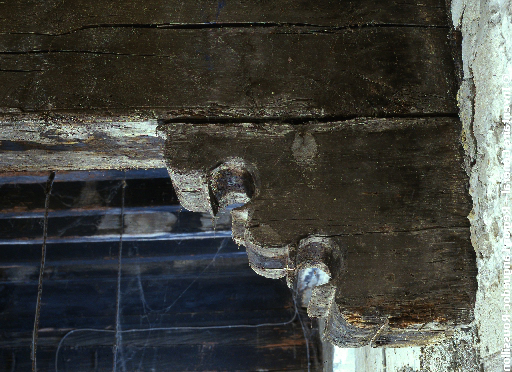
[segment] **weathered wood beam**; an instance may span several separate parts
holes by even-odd
[[[191,210],[215,213],[224,206],[235,203],[247,203],[232,211],[234,240],[247,247],[250,264],[260,274],[271,278],[285,277],[293,286],[301,269],[316,267],[328,272],[332,280],[314,293],[308,309],[310,315],[327,319],[326,337],[340,346],[383,345],[419,345],[446,334],[457,324],[467,324],[472,320],[476,289],[476,268],[475,255],[470,243],[468,214],[472,206],[467,191],[467,176],[462,168],[458,118],[388,119],[359,119],[332,123],[296,125],[199,125],[169,124],[161,128],[167,133],[166,158],[173,183],[182,204]]]
[[[301,268],[320,267],[329,273],[331,281],[316,291],[310,304],[310,314],[326,318],[326,337],[340,346],[418,344],[447,333],[456,324],[471,321],[476,286],[474,253],[469,239],[467,179],[460,166],[456,90],[444,3],[439,0],[409,3],[389,2],[384,6],[375,0],[303,3],[288,2],[256,4],[246,1],[186,4],[182,2],[153,0],[143,5],[133,2],[85,5],[80,1],[48,2],[29,7],[27,1],[0,5],[8,21],[0,25],[0,114],[0,171],[9,172],[54,170],[145,168],[162,167],[162,150],[182,204],[190,209],[212,214],[232,203],[248,203],[233,211],[233,234],[236,242],[246,244],[251,266],[260,274],[271,277],[286,276],[292,286]],[[167,137],[165,147],[156,132],[157,125]]]
[[[286,245],[300,236],[320,232],[333,236],[341,227],[346,233],[355,234],[375,232],[424,230],[439,227],[469,227],[470,198],[467,192],[467,177],[462,168],[462,155],[459,142],[459,123],[458,118],[443,118],[389,119],[357,119],[340,122],[293,125],[273,124],[205,125],[170,124],[161,126],[162,133],[167,135],[165,155],[175,189],[183,206],[190,210],[216,212],[219,204],[224,204],[222,190],[215,193],[215,189],[223,186],[214,176],[214,171],[221,163],[228,163],[228,169],[238,167],[229,163],[230,159],[241,159],[250,173],[255,166],[254,175],[246,175],[258,191],[251,200],[250,205],[256,212],[249,217],[256,227],[259,223],[272,224],[272,229],[279,232],[280,239],[275,244]],[[292,229],[286,229],[291,220],[298,225]],[[204,182],[206,189],[199,188]],[[202,182],[195,185],[196,178]]]
[[[452,78],[453,66],[445,28],[395,27],[367,27],[333,30],[316,27],[287,27],[191,29],[110,27],[86,28],[72,33],[55,36],[36,34],[0,34],[0,84],[3,88],[0,98],[0,112],[68,112],[73,114],[114,115],[130,115],[143,111],[149,118],[200,117],[275,117],[334,116],[339,117],[430,114],[455,114],[457,110],[455,98],[456,87]]]
[[[68,0],[58,6],[50,2],[33,6],[26,2],[0,4],[5,21],[0,27],[0,112],[5,113],[0,118],[0,172],[145,168],[164,167],[160,154],[162,141],[154,134],[158,122],[180,120],[191,124],[208,121],[265,122],[271,119],[300,123],[308,118],[343,119],[359,116],[455,115],[457,111],[450,50],[446,40],[447,22],[442,1],[434,0],[418,3],[388,2],[385,7],[373,0],[333,4],[329,1],[306,3],[253,4],[247,1],[191,4],[153,0],[150,4],[127,3],[91,4]]]
[[[74,170],[162,168],[164,164],[162,153],[163,140],[156,134],[157,120],[137,117],[111,118],[62,116],[42,117],[26,115],[18,115],[0,117],[0,172],[38,172],[46,170]]]
[[[84,0],[68,0],[57,2],[35,3],[29,0],[0,3],[0,12],[2,16],[1,33],[27,33],[56,34],[69,33],[81,28],[92,27],[130,26],[137,27],[152,27],[171,25],[182,27],[197,25],[248,24],[248,26],[262,24],[306,24],[336,27],[383,24],[392,24],[430,26],[448,26],[444,0],[400,1],[387,1],[384,7],[380,0],[344,0],[340,1],[320,0],[315,2],[286,0],[275,2],[256,2],[248,0],[211,1],[203,0],[191,2],[179,0],[150,0],[142,3],[134,0],[116,0],[103,3],[97,3]]]

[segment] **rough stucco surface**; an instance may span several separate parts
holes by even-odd
[[[474,206],[470,217],[472,242],[477,254],[478,278],[479,287],[475,311],[475,324],[478,334],[476,348],[485,371],[503,370],[503,362],[499,355],[503,346],[504,324],[502,320],[504,313],[502,296],[504,279],[502,246],[504,237],[502,207],[508,202],[504,200],[506,194],[501,194],[503,173],[502,154],[505,146],[503,133],[504,99],[502,88],[512,88],[512,83],[503,78],[504,75],[512,75],[512,2],[508,0],[460,0],[452,2],[452,18],[455,27],[461,30],[463,37],[462,47],[463,69],[463,80],[458,97],[461,118],[463,123],[463,144],[468,156],[468,169],[470,176],[470,191]]]
[[[504,327],[502,317],[505,313],[502,296],[504,279],[503,272],[504,257],[502,250],[504,233],[502,207],[507,204],[501,191],[503,186],[503,151],[505,147],[503,132],[504,98],[501,88],[512,88],[512,82],[503,78],[504,74],[512,76],[512,2],[508,0],[453,0],[452,5],[452,18],[454,27],[462,32],[463,80],[458,95],[461,119],[463,124],[462,141],[467,157],[465,166],[470,176],[470,193],[473,199],[473,209],[468,217],[471,222],[471,239],[477,255],[478,275],[478,289],[475,310],[475,321],[471,329],[458,331],[453,338],[440,345],[424,348],[422,358],[422,371],[503,371],[504,365],[500,353],[503,347]]]

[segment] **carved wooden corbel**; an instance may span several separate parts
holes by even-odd
[[[254,124],[162,124],[159,129],[166,139],[165,158],[172,181],[182,204],[188,210],[215,213],[230,205],[242,205],[232,209],[232,235],[237,243],[246,247],[250,265],[257,273],[269,278],[285,278],[291,288],[296,284],[300,271],[309,268],[320,268],[330,277],[329,282],[315,288],[308,306],[308,315],[326,319],[325,338],[342,347],[394,345],[399,346],[422,345],[446,337],[456,326],[471,323],[477,285],[475,254],[470,242],[468,215],[471,207],[459,144],[459,123],[456,118],[385,119],[357,119],[339,122],[292,125],[280,123]]]

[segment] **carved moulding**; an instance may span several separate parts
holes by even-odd
[[[250,265],[257,273],[269,278],[286,278],[289,287],[295,287],[301,270],[315,268],[323,270],[330,278],[328,282],[315,288],[308,304],[308,315],[326,320],[324,337],[339,347],[425,345],[450,335],[454,328],[472,322],[476,288],[476,261],[470,238],[468,215],[471,205],[467,190],[467,178],[461,166],[463,162],[459,144],[459,121],[454,118],[416,118],[412,119],[358,119],[340,122],[291,125],[274,123],[262,124],[162,124],[158,129],[166,139],[165,158],[174,187],[184,208],[214,215],[221,209],[232,205],[232,232],[235,242],[246,247]]]

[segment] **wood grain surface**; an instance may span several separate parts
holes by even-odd
[[[165,166],[163,158],[163,140],[156,134],[157,121],[139,117],[108,118],[91,116],[83,117],[54,115],[35,118],[29,115],[7,115],[0,119],[0,172],[39,172],[47,170],[76,170],[137,169],[160,168]]]
[[[4,112],[25,112],[60,111],[78,113],[95,113],[116,112],[129,115],[138,111],[153,112],[164,118],[178,115],[232,117],[370,116],[418,114],[456,113],[455,84],[451,78],[453,66],[445,28],[387,27],[368,27],[327,31],[322,28],[287,26],[278,27],[191,29],[110,27],[88,28],[71,33],[55,36],[35,34],[0,34],[0,83],[4,88],[0,96],[0,109]]]
[[[313,2],[302,0],[298,1],[282,0],[277,2],[241,0],[200,0],[192,2],[179,0],[151,0],[142,2],[131,0],[125,1],[117,0],[99,3],[82,0],[49,1],[42,3],[26,0],[0,3],[0,13],[2,17],[0,32],[9,33],[27,33],[56,34],[69,33],[81,28],[100,26],[107,27],[112,25],[140,27],[173,25],[179,27],[198,25],[249,24],[260,24],[272,26],[276,24],[307,24],[331,27],[340,27],[381,24],[397,24],[407,26],[427,26],[448,27],[448,22],[444,0],[403,1],[355,0],[321,0]]]
[[[202,125],[170,124],[161,127],[167,133],[166,158],[178,198],[187,209],[216,213],[218,182],[214,176],[220,164],[245,164],[250,175],[240,181],[227,171],[225,183],[234,190],[240,190],[238,184],[253,183],[251,201],[233,210],[233,237],[238,243],[246,246],[252,267],[260,274],[274,278],[286,276],[292,286],[299,270],[306,267],[319,267],[331,274],[330,286],[318,295],[316,307],[309,309],[310,314],[323,314],[327,319],[327,338],[339,346],[357,347],[370,343],[377,345],[421,345],[458,325],[472,322],[476,288],[476,269],[475,254],[470,242],[468,215],[471,207],[459,143],[458,119],[447,117],[422,119],[357,119],[341,122],[294,125],[271,124],[263,125]],[[316,237],[318,243],[300,248],[305,237]],[[322,243],[326,238],[333,243]]]
[[[326,338],[341,346],[419,344],[472,319],[476,282],[475,256],[470,243],[468,215],[471,206],[460,148],[453,53],[444,1],[380,2],[376,0],[296,2],[208,1],[169,1],[89,3],[81,0],[37,3],[27,0],[0,4],[0,172],[29,172],[168,167],[179,200],[187,209],[214,214],[228,202],[244,200],[239,191],[250,190],[247,204],[233,211],[233,235],[237,243],[246,244],[250,263],[257,272],[270,277],[286,277],[292,286],[299,268],[318,263],[332,274],[331,282],[319,290],[310,313],[326,315]],[[120,222],[109,217],[114,211],[101,203],[84,203],[99,212],[78,218],[60,211],[51,218],[53,238],[73,236],[75,223],[94,227],[86,237],[120,229]],[[40,212],[32,205],[34,215],[22,221],[3,220],[0,225],[9,241],[20,237],[8,232],[10,225],[33,239]],[[200,224],[183,224],[173,212],[164,211],[174,222],[164,229],[196,229]],[[174,351],[188,356],[188,345],[179,345]],[[319,241],[305,248],[304,241],[311,236]],[[247,165],[248,169],[230,169],[231,164]]]

